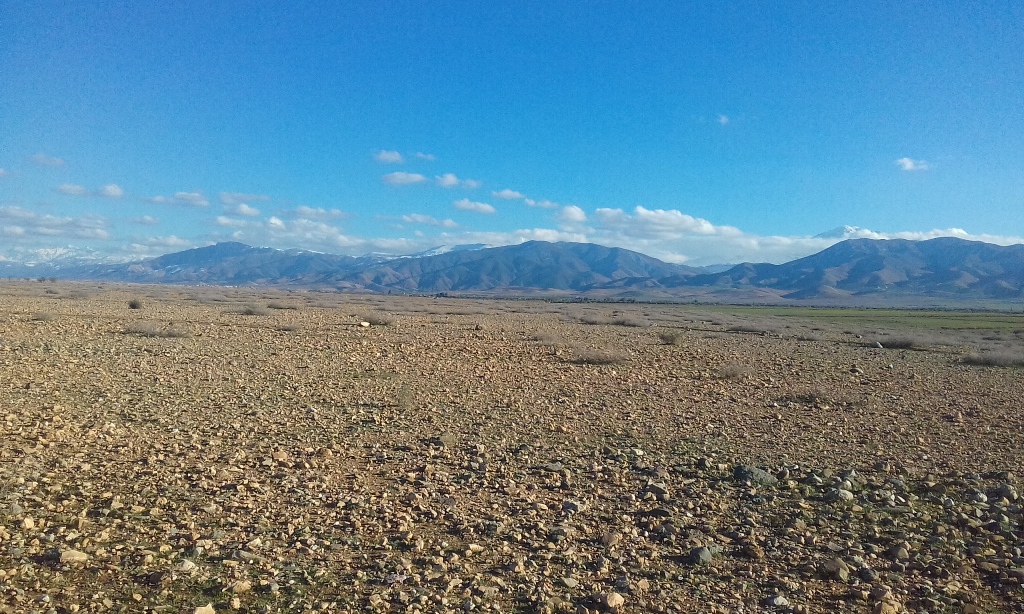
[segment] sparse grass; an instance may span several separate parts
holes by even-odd
[[[579,364],[598,365],[607,365],[623,363],[627,357],[623,352],[617,350],[602,348],[578,348],[574,351],[572,362]]]
[[[149,321],[138,321],[126,324],[123,328],[124,334],[129,334],[155,338],[185,338],[190,336],[189,330],[176,326],[173,322],[163,326],[157,322]]]
[[[257,305],[246,305],[239,309],[236,313],[248,316],[266,316],[271,314],[270,310],[264,307]]]
[[[296,331],[301,330],[301,327],[296,324],[286,324],[278,327],[277,330],[284,332],[292,332]]]
[[[296,310],[299,308],[295,305],[273,301],[272,301],[267,304],[268,309],[279,310]]]
[[[34,321],[45,322],[50,322],[55,320],[57,316],[50,312],[41,312],[34,314],[30,319]]]
[[[128,303],[128,308],[134,310],[138,310],[143,308],[143,304],[142,300],[137,298],[132,298]]]
[[[981,353],[972,353],[963,357],[960,361],[964,364],[976,366],[999,367],[1024,366],[1024,353],[1005,350],[998,350]]]

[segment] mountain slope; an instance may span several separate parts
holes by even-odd
[[[666,263],[642,254],[619,248],[609,248],[593,244],[532,241],[516,245],[468,251],[455,251],[433,256],[391,260],[346,276],[341,279],[371,289],[396,289],[422,292],[491,290],[501,288],[523,288],[557,290],[585,290],[619,279],[631,277],[649,278],[689,273],[691,268]]]
[[[787,292],[786,297],[796,299],[879,293],[934,295],[966,295],[1003,299],[1024,296],[1024,245],[1001,246],[946,237],[926,241],[853,239],[841,242],[816,254],[780,265],[744,263],[719,274],[699,275],[677,280],[678,285],[730,288],[743,287],[771,288]],[[672,281],[660,280],[663,285]]]
[[[255,248],[238,242],[228,242],[169,254],[135,263],[87,267],[70,272],[70,277],[134,282],[234,284],[301,282],[313,283],[326,276],[336,275],[340,271],[349,270],[363,263],[361,259],[351,257],[294,250],[280,250],[269,248]]]

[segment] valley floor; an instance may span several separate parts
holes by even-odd
[[[827,311],[806,313],[697,306],[573,304],[275,292],[242,289],[6,282],[0,285],[0,612],[546,611],[551,612],[1011,612],[1024,610],[1024,531],[1019,477],[1024,469],[1024,381],[1020,358],[1024,320],[958,315],[959,325],[933,325],[910,313],[852,321]]]

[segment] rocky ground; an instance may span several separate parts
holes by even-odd
[[[956,346],[917,351],[872,347],[850,332],[828,330],[809,335],[730,330],[684,307],[564,305],[525,301],[491,302],[212,289],[102,287],[43,282],[0,283],[0,612],[514,612],[1024,612],[1024,534],[1018,476],[1024,468],[1023,370],[960,364]]]

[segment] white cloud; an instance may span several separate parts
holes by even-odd
[[[166,204],[171,201],[167,197],[158,195],[159,196],[155,196],[145,199],[149,202],[156,204]]]
[[[724,126],[726,125],[730,122],[730,118],[727,116],[723,114],[719,114],[717,120],[719,124]]]
[[[402,221],[409,224],[420,224],[448,228],[454,228],[459,226],[455,221],[450,219],[440,220],[430,216],[421,214],[409,214],[401,216]]]
[[[648,239],[667,239],[676,238],[686,235],[715,235],[732,236],[742,234],[738,229],[728,226],[716,226],[704,219],[692,217],[677,210],[650,210],[638,205],[631,215],[620,209],[603,208],[595,210],[595,217],[602,228],[615,231],[627,236]]]
[[[509,200],[524,199],[525,195],[517,191],[506,188],[499,191],[492,191],[492,196],[502,199]]]
[[[569,205],[562,208],[557,215],[559,222],[567,225],[583,223],[587,221],[587,216],[583,209],[574,205]]]
[[[428,161],[436,161],[436,156],[428,153],[416,152],[415,156],[420,159]]]
[[[209,202],[201,192],[177,192],[173,197],[175,202],[177,203],[200,207],[205,207],[209,205]]]
[[[124,196],[124,190],[115,184],[108,184],[101,187],[96,193],[99,196],[107,198],[120,198]]]
[[[557,208],[559,205],[556,203],[549,200],[542,200],[538,201],[529,198],[525,198],[524,201],[525,204],[530,207],[543,208]]]
[[[244,203],[240,203],[234,206],[225,208],[226,212],[237,215],[252,217],[260,215],[260,210]]]
[[[220,192],[219,197],[221,203],[225,205],[236,205],[255,202],[266,202],[270,200],[270,197],[265,195],[235,192]]]
[[[106,221],[101,217],[89,215],[78,217],[43,214],[16,206],[0,206],[0,225],[5,235],[13,237],[55,237],[99,240],[105,240],[109,238]]]
[[[494,214],[496,211],[492,205],[480,202],[472,201],[466,198],[453,202],[453,206],[460,210],[477,212],[487,214]]]
[[[146,215],[138,218],[132,218],[131,221],[138,224],[147,225],[156,225],[160,223],[160,220],[155,217]]]
[[[267,221],[267,226],[273,229],[284,230],[286,227],[283,221],[276,217],[272,216]],[[300,223],[304,220],[299,220],[295,223]]]
[[[222,227],[233,228],[243,228],[249,225],[248,221],[228,217],[223,215],[215,217],[215,224]]]
[[[904,171],[923,171],[931,169],[929,163],[923,160],[915,160],[908,157],[904,157],[893,162],[900,167]]]
[[[374,160],[383,163],[403,163],[405,158],[397,151],[381,150],[374,154]]]
[[[316,208],[300,205],[293,211],[286,212],[290,215],[303,218],[314,219],[336,219],[348,217],[348,214],[336,208],[332,209]]]
[[[88,195],[89,190],[83,186],[72,184],[62,184],[57,189],[57,191],[65,195],[82,196]]]
[[[420,174],[404,172],[394,172],[382,176],[382,181],[387,184],[392,185],[406,185],[420,183],[426,181],[426,177]]]
[[[130,253],[135,257],[152,257],[162,255],[174,251],[180,251],[193,248],[198,246],[198,244],[190,240],[178,237],[174,235],[160,236],[149,237],[137,242],[131,243],[124,247],[123,251]]]
[[[462,187],[469,189],[475,189],[481,186],[481,182],[472,179],[460,180],[454,173],[447,173],[435,177],[435,182],[438,186],[446,188]]]
[[[60,167],[66,164],[64,160],[56,157],[52,157],[42,153],[38,153],[30,157],[31,162],[41,166]]]
[[[436,177],[435,180],[437,184],[442,187],[449,188],[455,187],[459,185],[460,181],[455,174],[451,173],[447,173]]]
[[[3,177],[9,175],[9,172],[2,168],[0,168],[0,177]]]
[[[56,190],[62,194],[74,196],[87,196],[109,198],[120,198],[124,196],[124,190],[115,184],[107,184],[96,190],[92,191],[83,186],[74,184],[61,184]]]

